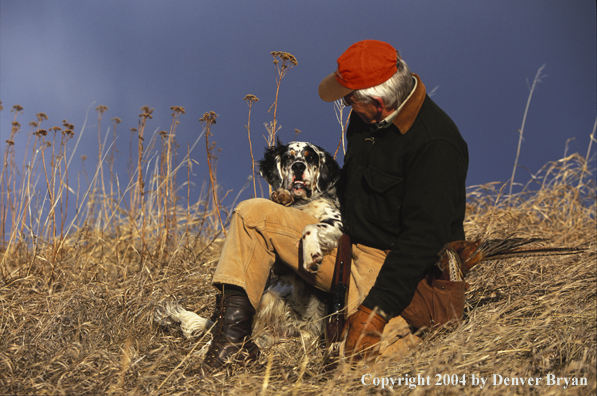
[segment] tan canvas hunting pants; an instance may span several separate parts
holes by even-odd
[[[253,306],[257,306],[262,295],[272,266],[277,259],[293,269],[306,281],[324,291],[330,290],[334,269],[336,250],[325,256],[322,264],[316,275],[306,272],[302,267],[302,260],[299,256],[298,243],[302,235],[302,230],[306,225],[315,223],[319,221],[299,209],[284,206],[265,199],[256,198],[241,202],[235,209],[224,247],[213,280],[213,284],[230,284],[242,287],[246,292]],[[386,255],[384,251],[357,244],[352,247],[353,259],[348,301],[349,314],[355,311],[372,287]]]

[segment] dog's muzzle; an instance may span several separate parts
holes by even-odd
[[[304,162],[298,161],[291,165],[292,174],[292,178],[291,191],[294,196],[309,196],[310,194],[309,190],[305,182],[304,177],[306,166]]]

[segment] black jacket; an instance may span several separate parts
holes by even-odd
[[[374,285],[363,304],[372,310],[376,305],[391,316],[399,315],[409,304],[419,282],[434,263],[440,250],[447,242],[465,239],[463,224],[466,203],[465,182],[468,164],[467,146],[453,121],[426,95],[425,87],[416,74],[417,86],[390,127],[372,132],[371,127],[363,122],[357,114],[352,114],[347,132],[348,147],[339,185],[341,208],[345,230],[351,237],[352,242],[384,250],[390,250]]]

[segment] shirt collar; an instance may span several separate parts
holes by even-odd
[[[393,124],[397,126],[401,134],[405,134],[412,126],[426,97],[426,89],[418,75],[413,73],[413,77],[415,78],[415,86],[407,98],[397,110],[392,122]]]
[[[374,131],[386,128],[390,126],[395,118],[398,114],[400,110],[400,107],[397,109],[389,115],[383,120],[378,123],[374,123],[372,126],[372,130]]]

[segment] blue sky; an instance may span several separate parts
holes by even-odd
[[[594,0],[487,0],[297,1],[149,1],[145,0],[27,1],[0,0],[0,98],[5,109],[0,114],[0,130],[2,145],[10,133],[11,107],[19,103],[25,110],[18,120],[25,126],[41,111],[49,115],[44,127],[61,126],[64,118],[75,125],[75,132],[84,136],[76,154],[97,158],[97,115],[92,109],[86,128],[82,130],[87,111],[101,104],[109,107],[102,123],[103,134],[110,132],[108,119],[118,116],[122,121],[118,128],[119,172],[125,178],[131,127],[136,127],[142,105],[154,107],[154,118],[149,121],[146,134],[170,128],[170,106],[183,106],[187,113],[181,116],[176,139],[183,152],[202,130],[199,118],[209,110],[219,114],[212,131],[218,148],[218,180],[224,189],[238,192],[251,172],[246,128],[248,109],[243,97],[253,93],[261,100],[252,107],[251,128],[255,156],[260,156],[265,145],[263,124],[273,118],[267,111],[275,98],[275,74],[270,51],[287,51],[296,57],[299,63],[282,80],[278,109],[279,135],[284,142],[294,139],[294,129],[302,130],[298,140],[308,140],[334,152],[341,133],[331,104],[320,101],[317,92],[319,81],[336,69],[336,59],[355,41],[374,38],[391,43],[431,92],[435,101],[453,118],[469,145],[470,165],[467,186],[509,180],[514,163],[520,128],[532,80],[543,63],[545,76],[537,87],[530,105],[519,162],[516,179],[522,183],[549,161],[561,159],[566,151],[586,154],[596,117],[596,6]],[[208,174],[203,141],[191,155],[200,164],[194,168],[194,182],[200,187]],[[29,129],[25,127],[17,139],[17,154],[22,154]],[[93,164],[86,162],[88,173]]]

